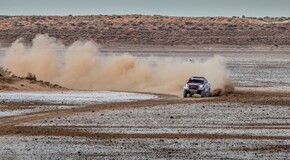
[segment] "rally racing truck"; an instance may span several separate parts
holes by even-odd
[[[211,86],[210,84],[205,77],[194,77],[196,76],[189,78],[186,83],[184,87],[183,94],[183,96],[184,98],[188,96],[192,97],[192,95],[197,94],[201,95],[201,97],[207,97],[211,95],[210,90],[211,92]]]

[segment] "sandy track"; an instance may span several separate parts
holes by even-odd
[[[171,103],[165,100],[146,100],[142,101],[126,102],[121,102],[106,104],[102,104],[90,105],[82,106],[81,108],[67,109],[62,109],[50,111],[31,113],[30,113],[22,115],[11,116],[5,117],[0,117],[1,122],[0,126],[6,127],[9,126],[14,126],[23,123],[46,118],[50,118],[69,115],[70,114],[80,113],[83,112],[98,111],[106,109],[120,109],[136,107],[142,107],[150,105],[165,104]],[[24,103],[18,104],[21,105],[25,105],[25,101]],[[7,102],[3,104],[7,105]],[[39,102],[35,104],[39,105]],[[31,103],[28,104],[31,106]]]

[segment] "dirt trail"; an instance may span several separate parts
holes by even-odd
[[[151,106],[158,105],[174,104],[179,103],[183,103],[182,99],[174,98],[173,99],[168,101],[168,99],[148,100],[141,101],[127,102],[123,102],[104,104],[98,104],[82,106],[80,108],[66,109],[61,109],[49,111],[39,112],[30,113],[26,114],[11,116],[4,117],[0,117],[0,127],[4,129],[0,129],[0,135],[12,134],[16,134],[15,133],[16,126],[21,124],[22,123],[49,118],[60,117],[64,116],[78,113],[95,111],[96,112],[103,110],[116,109],[123,109],[141,107]],[[9,103],[4,103],[5,105],[9,105]],[[3,101],[1,104],[0,105],[3,105]],[[18,104],[21,105],[26,105],[24,104]]]

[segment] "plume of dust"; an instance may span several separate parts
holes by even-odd
[[[174,94],[179,95],[186,80],[193,75],[202,76],[206,77],[212,85],[212,91],[213,95],[220,95],[232,92],[234,88],[230,78],[227,72],[223,58],[219,56],[215,56],[204,62],[195,63],[187,62],[177,62],[172,59],[159,60],[155,60],[156,65],[152,65],[152,62],[141,60],[129,54],[117,55],[105,58],[101,56],[95,43],[88,41],[78,41],[67,47],[57,42],[57,40],[46,35],[37,35],[32,42],[32,46],[25,46],[20,40],[16,40],[8,50],[3,61],[3,65],[15,74],[21,76],[26,76],[28,72],[34,73],[38,79],[49,81],[73,89],[100,90],[138,91]],[[59,52],[61,50],[66,52]]]

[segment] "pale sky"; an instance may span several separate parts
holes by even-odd
[[[290,0],[0,0],[0,15],[74,15],[96,15],[101,14],[105,15],[120,14],[134,14],[157,15],[182,16],[194,17],[213,16],[240,16],[244,15],[250,17],[263,17],[267,16],[274,17],[279,17],[281,16],[290,17]]]

